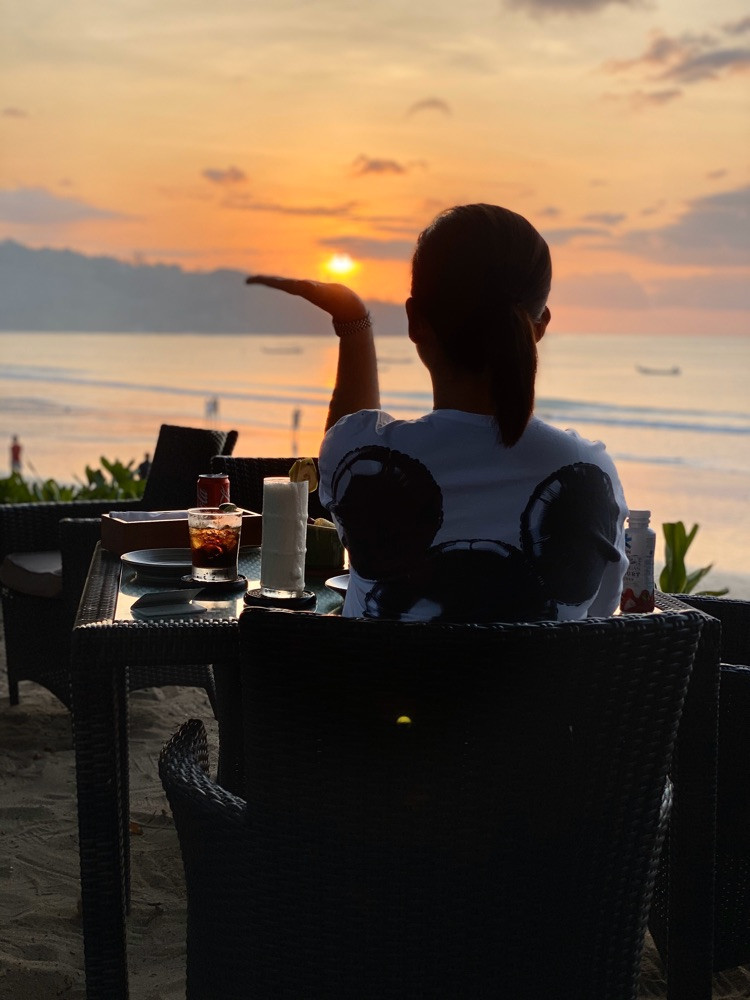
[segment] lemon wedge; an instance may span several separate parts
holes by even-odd
[[[313,458],[304,458],[296,460],[289,472],[289,480],[295,482],[307,481],[309,492],[313,492],[318,487],[318,476]]]

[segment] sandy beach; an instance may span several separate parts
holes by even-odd
[[[3,643],[0,674],[0,1000],[46,1000],[63,996],[67,1000],[85,1000],[81,922],[78,911],[80,894],[74,758],[70,717],[64,706],[40,686],[23,681],[19,706],[9,708]],[[176,1000],[185,996],[185,891],[179,848],[170,813],[157,773],[158,754],[164,742],[187,717],[202,718],[215,742],[215,726],[210,706],[203,690],[188,688],[148,689],[131,695],[131,807],[133,867],[131,916],[127,922],[131,995],[136,1000]]]
[[[81,924],[79,914],[79,881],[74,759],[70,718],[66,708],[44,689],[28,682],[21,683],[21,703],[12,709],[8,704],[4,643],[0,647],[0,1000],[85,1000]],[[179,848],[170,813],[156,770],[161,746],[186,718],[201,718],[209,731],[214,765],[216,758],[216,728],[207,698],[200,689],[168,688],[135,692],[130,699],[130,744],[132,851],[132,912],[128,922],[130,993],[133,1000],[177,1000],[185,996],[185,890]],[[718,1000],[738,1000],[750,997],[750,967],[716,975],[713,996]],[[644,960],[639,998],[651,1000],[665,996],[662,966],[649,940]]]

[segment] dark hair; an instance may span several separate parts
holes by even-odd
[[[442,213],[419,235],[413,257],[411,294],[420,313],[429,321],[448,359],[460,370],[479,372],[489,370],[500,443],[510,447],[519,440],[533,412],[537,354],[533,323],[544,311],[551,284],[551,260],[547,243],[525,218],[505,208],[484,204],[457,206]]]

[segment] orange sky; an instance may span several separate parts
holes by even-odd
[[[103,5],[99,0],[32,0],[5,6],[0,53],[3,105],[0,109],[0,239],[195,269],[230,268],[318,276],[333,253],[349,253],[359,266],[350,281],[365,297],[400,301],[408,292],[408,257],[416,234],[443,206],[478,200],[502,203],[527,216],[551,242],[556,279],[550,304],[557,327],[574,331],[750,333],[750,24],[745,0],[508,0],[355,2],[351,0],[274,0],[265,5],[243,0],[114,0]]]

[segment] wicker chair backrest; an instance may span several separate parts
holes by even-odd
[[[160,429],[141,505],[144,510],[167,510],[184,509],[195,505],[197,479],[200,474],[209,472],[212,456],[220,454],[231,454],[237,440],[238,432],[185,427],[163,424]]]
[[[742,664],[750,667],[750,601],[737,599],[688,594],[679,594],[674,596],[684,603],[696,608],[719,620],[721,624],[720,654],[722,662],[730,664]]]
[[[702,618],[694,612],[557,624],[469,626],[364,621],[253,608],[241,618],[247,805],[212,784],[194,758],[200,732],[188,726],[165,751],[160,766],[181,841],[188,888],[188,998],[207,995],[350,998],[428,997],[435,1000],[484,997],[628,1000],[635,992],[654,869],[669,796],[667,770]]]
[[[262,512],[263,498],[263,481],[264,477],[286,476],[296,459],[279,457],[228,457],[218,454],[211,462],[211,471],[228,474],[230,481],[230,492],[232,501],[249,510]],[[327,511],[322,507],[316,491],[309,494],[308,513],[313,518],[329,516]]]
[[[719,620],[721,627],[720,651],[721,655],[719,710],[719,747],[717,777],[717,855],[715,897],[714,965],[716,971],[748,964],[750,960],[750,799],[747,793],[750,782],[750,601],[705,595],[675,595],[682,601]]]

